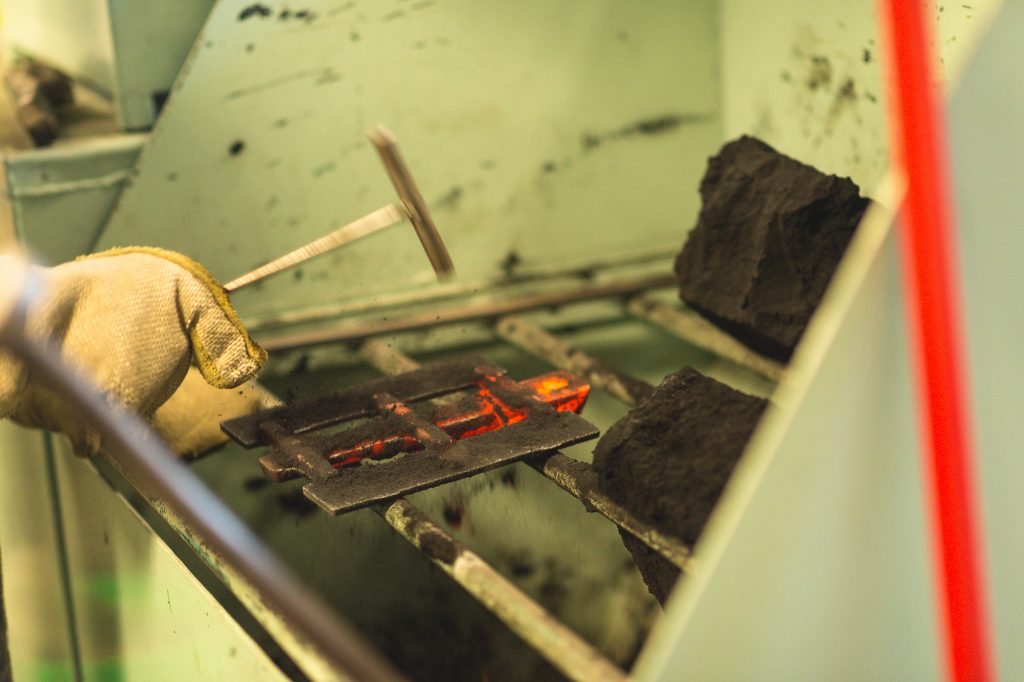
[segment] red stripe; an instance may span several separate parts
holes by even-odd
[[[901,235],[904,285],[913,356],[933,536],[934,558],[949,680],[993,680],[993,670],[987,594],[984,582],[983,546],[979,525],[965,350],[948,171],[941,98],[932,67],[930,17],[920,0],[879,0],[888,40],[890,79],[890,119],[894,164],[906,173],[907,193],[901,214]]]

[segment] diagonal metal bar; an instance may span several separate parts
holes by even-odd
[[[385,506],[378,506],[373,509],[408,541],[418,548],[439,567],[568,678],[580,682],[626,682],[627,675],[477,555],[459,543],[407,500],[400,499]]]
[[[764,357],[751,350],[725,332],[717,328],[694,311],[662,302],[647,294],[640,294],[629,301],[627,308],[632,315],[655,325],[685,341],[708,351],[735,364],[748,369],[773,381],[779,381],[786,366]]]

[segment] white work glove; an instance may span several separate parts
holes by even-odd
[[[252,378],[265,362],[266,352],[252,341],[221,287],[203,266],[180,254],[155,248],[133,247],[91,255],[53,268],[36,268],[43,287],[29,311],[26,327],[30,338],[50,339],[71,367],[83,373],[98,388],[106,393],[111,403],[149,419],[181,384],[193,360],[208,384],[221,389],[233,388]],[[26,426],[45,428],[68,435],[78,455],[94,454],[100,447],[98,433],[78,420],[59,395],[33,381],[30,371],[0,350],[0,418],[8,417]],[[0,255],[0,268],[13,267],[12,257]]]

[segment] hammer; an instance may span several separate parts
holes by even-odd
[[[454,274],[453,264],[446,247],[430,215],[426,205],[398,149],[394,136],[383,126],[379,124],[368,132],[368,137],[380,156],[400,201],[389,204],[299,248],[277,258],[225,284],[224,289],[230,293],[275,274],[407,219],[411,222],[429,260],[439,280],[444,281]]]

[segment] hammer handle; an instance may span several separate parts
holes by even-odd
[[[407,217],[405,210],[395,204],[389,204],[303,246],[273,260],[225,284],[224,288],[228,293],[232,293],[244,287],[361,238],[402,221]]]

